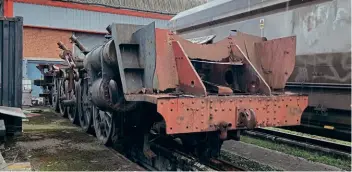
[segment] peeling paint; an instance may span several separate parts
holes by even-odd
[[[318,40],[321,33],[317,28],[320,26],[323,27],[323,25],[327,23],[329,14],[330,7],[329,9],[327,6],[317,5],[314,10],[309,13],[305,16],[304,17],[302,21],[303,34],[306,42],[311,46],[317,43]]]
[[[351,20],[350,15],[346,9],[344,8],[338,8],[337,11],[336,17],[334,21],[333,22],[333,30],[337,29],[335,28],[338,27],[344,27],[346,25],[351,25]]]
[[[305,55],[301,56],[297,56],[296,61],[296,65],[295,69],[293,73],[289,78],[289,82],[293,82],[304,83],[306,82],[311,83],[328,83],[351,84],[351,51],[346,53],[337,53],[317,54]]]
[[[308,70],[306,68],[302,67],[297,67],[297,69],[296,69],[298,73],[294,80],[294,81],[299,83],[303,83],[307,81],[308,81],[309,77],[308,79]]]

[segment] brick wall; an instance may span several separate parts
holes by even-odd
[[[37,28],[28,27],[24,27],[23,42],[24,42],[23,51],[24,58],[28,58],[32,57],[39,58],[54,58],[58,59],[59,57],[60,50],[58,47],[57,42],[60,41],[64,43],[69,49],[72,49],[72,45],[69,40],[69,38],[72,34],[72,32],[68,31],[55,30],[51,29]]]

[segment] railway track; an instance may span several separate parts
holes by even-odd
[[[201,161],[197,158],[187,153],[180,149],[181,147],[176,142],[168,140],[156,141],[155,143],[151,143],[150,146],[151,150],[158,156],[151,159],[147,159],[143,154],[140,149],[130,150],[126,156],[132,160],[148,170],[153,171],[180,171],[178,170],[185,171],[246,171],[244,169],[224,160],[220,159],[211,159],[207,161]]]
[[[235,166],[229,162],[225,161],[226,160],[216,159],[212,159],[210,163],[209,161],[209,165],[213,168],[219,171],[246,171],[246,170],[237,166]]]
[[[244,169],[224,160],[220,159],[211,159],[206,162],[200,162],[197,158],[175,149],[165,147],[161,145],[152,143],[150,146],[157,155],[158,156],[152,159],[147,159],[143,154],[141,150],[137,149],[131,150],[130,152],[126,152],[122,151],[122,152],[126,157],[135,162],[147,170],[152,171],[180,171],[178,170],[185,171],[246,171]],[[112,148],[108,148],[112,151],[117,153],[121,153],[121,150],[117,150]]]
[[[329,138],[346,141],[351,141],[351,128],[349,127],[344,126],[336,124],[332,126],[333,125],[324,125],[324,126],[315,124],[318,122],[313,122],[311,119],[309,122],[303,118],[304,116],[302,118],[302,124],[298,126],[294,126],[282,127],[283,129],[304,133],[314,135],[316,135]],[[347,118],[343,119],[346,121],[350,121],[351,120]],[[335,129],[326,129],[330,127],[332,127]],[[344,129],[339,129],[339,128],[343,128]]]
[[[257,129],[250,131],[244,131],[243,134],[249,136],[261,138],[291,145],[306,148],[315,151],[321,151],[326,153],[330,153],[349,158],[351,158],[351,146],[346,145],[319,139],[311,138],[305,136],[301,136],[278,131],[268,130],[270,129],[265,129],[259,128],[261,129]]]

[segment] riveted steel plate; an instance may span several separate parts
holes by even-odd
[[[225,121],[230,127],[227,129],[232,130],[237,129],[238,119],[240,112],[252,110],[255,115],[255,127],[283,126],[294,125],[299,125],[300,123],[301,116],[308,103],[308,96],[286,95],[280,96],[229,96],[223,97],[211,96],[195,98],[163,98],[157,100],[157,110],[165,119],[167,128],[166,130],[168,134],[189,133],[195,132],[216,131],[218,126]]]

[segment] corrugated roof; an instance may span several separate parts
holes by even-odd
[[[0,1],[0,16],[3,16],[3,9],[4,11],[3,1]]]
[[[132,9],[151,12],[163,13],[171,15],[174,15],[182,11],[198,6],[207,2],[209,0],[61,0],[59,1],[72,2],[88,4],[104,5],[117,8],[123,8]]]
[[[116,23],[123,24],[146,25],[155,22],[157,28],[167,28],[167,20],[140,17],[124,15],[99,12],[67,8],[41,5],[30,4],[24,3],[18,3],[14,2],[14,16],[22,16],[26,19],[23,21],[25,25],[56,28],[61,29],[78,30],[96,32],[106,32],[106,27],[113,22]],[[39,15],[41,14],[47,14],[45,15]]]

